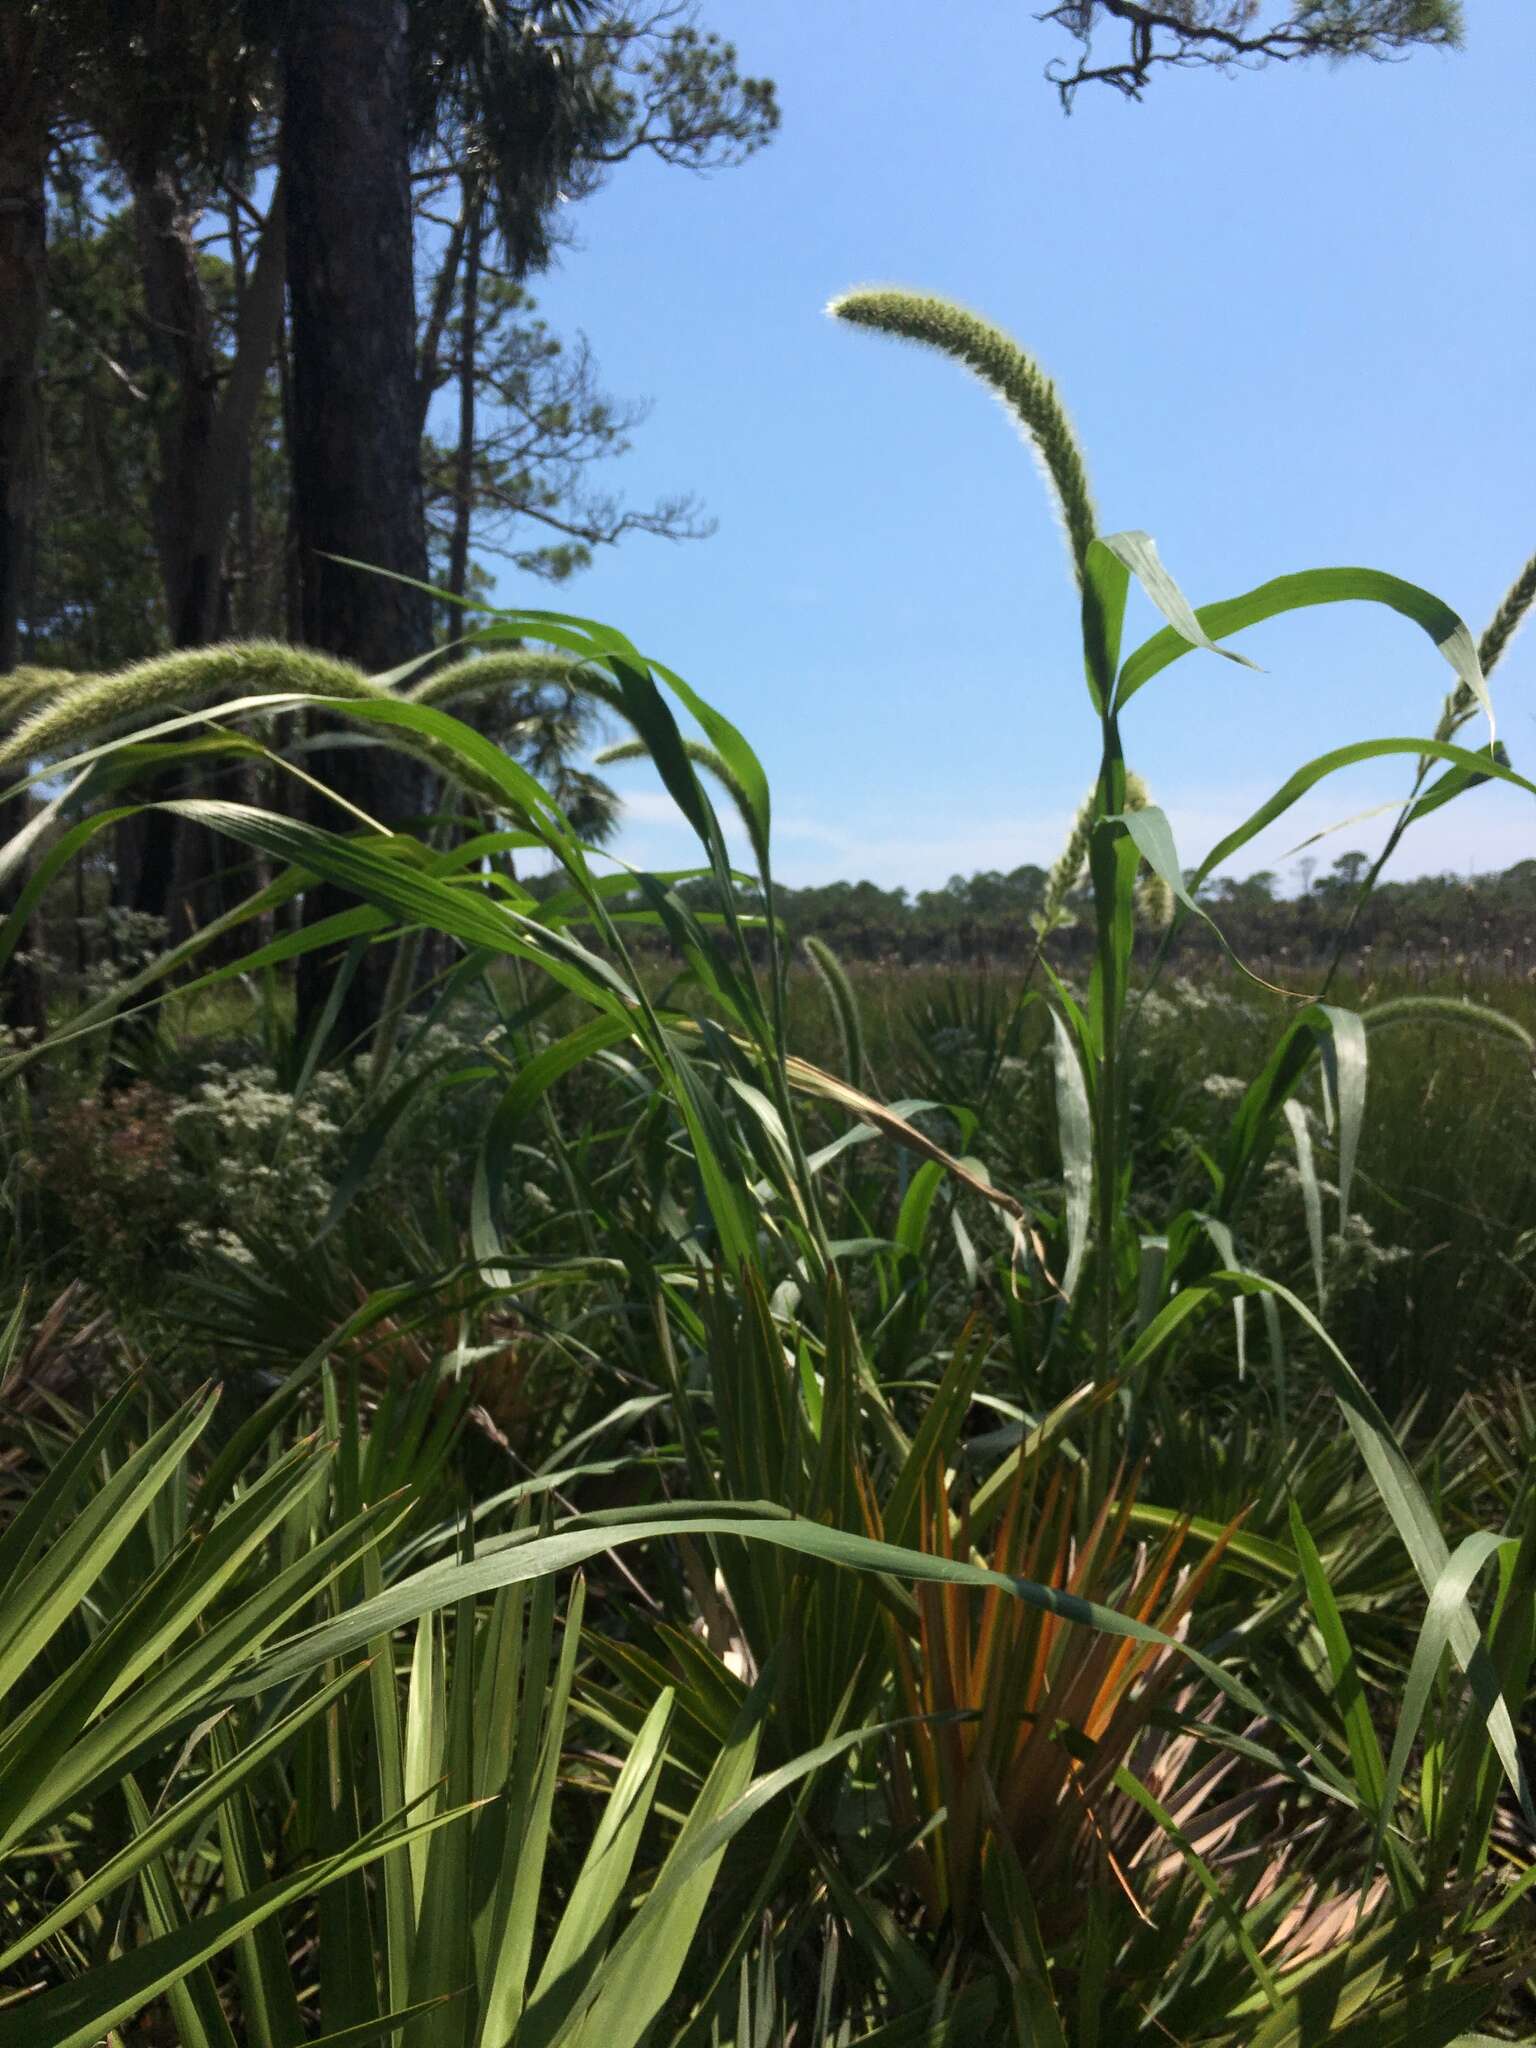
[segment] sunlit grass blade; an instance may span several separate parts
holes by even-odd
[[[42,1654],[46,1644],[126,1541],[138,1521],[149,1512],[157,1494],[210,1421],[217,1395],[211,1394],[166,1422],[132,1453],[55,1540],[19,1585],[13,1581],[7,1592],[8,1635],[0,1647],[0,1698]]]
[[[1393,609],[1421,627],[1488,716],[1491,729],[1493,714],[1472,634],[1453,610],[1421,587],[1380,571],[1343,567],[1314,569],[1275,579],[1237,598],[1197,607],[1193,615],[1203,637],[1198,643],[1173,625],[1161,631],[1128,656],[1121,671],[1114,701],[1121,709],[1147,681],[1207,639],[1220,640],[1274,616],[1315,605],[1349,601],[1368,601]]]
[[[1057,1115],[1066,1203],[1067,1257],[1060,1284],[1063,1299],[1072,1300],[1086,1253],[1092,1209],[1093,1173],[1093,1127],[1087,1085],[1070,1029],[1054,1006],[1051,1011]]]
[[[325,1712],[333,1698],[357,1680],[364,1667],[356,1666],[318,1689],[314,1695],[223,1760],[186,1794],[157,1813],[128,1844],[95,1870],[72,1894],[0,1953],[0,1970],[8,1969],[132,1878],[147,1860],[158,1855],[210,1813],[275,1755],[314,1717]]]
[[[1377,759],[1400,757],[1443,759],[1489,779],[1503,782],[1536,796],[1536,785],[1513,769],[1445,742],[1428,739],[1388,738],[1350,744],[1320,755],[1297,771],[1242,824],[1224,837],[1204,858],[1187,882],[1192,895],[1225,862],[1323,779],[1343,769]]]
[[[578,1566],[605,1551],[671,1536],[733,1537],[846,1567],[912,1581],[1001,1590],[1046,1613],[1117,1638],[1174,1650],[1217,1687],[1256,1714],[1264,1711],[1246,1685],[1187,1643],[1176,1643],[1159,1629],[1101,1604],[1036,1582],[965,1562],[877,1541],[846,1531],[737,1503],[730,1513],[701,1502],[696,1512],[658,1515],[617,1510],[592,1518],[592,1526],[481,1549],[472,1560],[432,1566],[399,1581],[377,1597],[267,1653],[250,1672],[226,1687],[226,1697],[244,1697],[297,1679],[335,1657],[347,1656],[372,1638],[460,1600]]]

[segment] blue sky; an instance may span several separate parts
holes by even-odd
[[[743,68],[778,81],[784,126],[747,166],[707,177],[632,165],[572,215],[577,242],[538,294],[556,329],[586,331],[610,388],[654,405],[612,480],[633,501],[691,490],[719,523],[713,539],[683,546],[635,536],[559,594],[507,578],[502,602],[555,603],[616,624],[727,711],[760,750],[774,786],[776,869],[790,883],[863,878],[917,889],[975,869],[1051,860],[1096,762],[1065,556],[1030,459],[994,402],[956,365],[827,320],[826,300],[855,283],[902,283],[959,298],[1013,331],[1056,378],[1080,428],[1105,529],[1144,526],[1195,603],[1316,563],[1367,563],[1427,584],[1479,630],[1535,543],[1536,51],[1529,0],[1470,0],[1467,51],[1391,64],[1275,68],[1261,75],[1165,74],[1140,106],[1091,90],[1066,120],[1041,73],[1065,41],[1021,0],[834,0],[814,10],[782,0],[705,0],[702,21],[735,40]],[[1430,730],[1449,676],[1426,639],[1394,614],[1353,606],[1315,610],[1243,636],[1264,674],[1193,656],[1156,681],[1127,715],[1127,752],[1167,812],[1188,865],[1309,756],[1350,740]],[[1515,792],[1482,790],[1414,828],[1396,872],[1490,869],[1536,854],[1536,806]],[[1400,768],[1336,778],[1233,866],[1276,866],[1303,835],[1393,795]],[[613,771],[628,805],[617,851],[641,865],[689,858],[689,838],[644,765]],[[1536,765],[1536,630],[1496,673],[1500,728],[1519,766]],[[1322,843],[1320,858],[1379,841],[1375,820]]]

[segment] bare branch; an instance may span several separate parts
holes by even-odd
[[[1335,61],[1354,56],[1389,62],[1416,47],[1455,47],[1462,35],[1461,0],[1293,0],[1284,11],[1264,19],[1263,0],[1119,0],[1060,0],[1036,18],[1065,27],[1083,46],[1074,68],[1055,61],[1046,71],[1068,112],[1082,84],[1105,83],[1131,99],[1140,99],[1155,68],[1200,65],[1221,69],[1254,68],[1319,56]],[[1093,61],[1093,37],[1101,24],[1124,28],[1124,53],[1100,64]]]

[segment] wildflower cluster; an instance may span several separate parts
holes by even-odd
[[[256,1243],[284,1251],[296,1249],[312,1239],[330,1205],[343,1155],[342,1131],[359,1102],[358,1084],[350,1074],[334,1071],[318,1073],[298,1100],[281,1087],[274,1069],[264,1064],[230,1068],[214,1062],[169,1119],[184,1161],[196,1169],[205,1195],[198,1217],[185,1228],[185,1244],[192,1250],[216,1249],[247,1264],[256,1262]]]

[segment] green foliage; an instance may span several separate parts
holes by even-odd
[[[50,305],[37,381],[46,427],[48,455],[39,533],[25,586],[24,653],[28,661],[100,670],[154,652],[164,644],[164,605],[151,514],[153,427],[161,422],[169,396],[151,376],[142,339],[143,293],[130,219],[123,213],[98,232],[59,227],[49,252]]]
[[[1440,737],[1345,747],[1308,764],[1190,873],[1125,755],[1161,670],[1283,609],[1371,600],[1422,628],[1448,661],[1456,717],[1487,702],[1472,635],[1428,592],[1374,572],[1319,570],[1195,611],[1141,533],[1096,536],[1066,415],[1027,357],[969,316],[896,294],[865,311],[995,374],[1039,444],[1073,542],[1100,765],[1062,866],[946,893],[1079,920],[1083,958],[1037,942],[1025,973],[890,988],[820,944],[797,973],[771,859],[771,791],[753,747],[710,703],[612,629],[548,611],[496,616],[463,671],[367,678],[258,645],[18,693],[9,760],[47,758],[51,799],[21,836],[39,860],[0,946],[120,816],[147,741],[116,723],[156,718],[155,758],[194,777],[214,744],[297,766],[283,735],[309,710],[426,760],[473,803],[416,835],[190,793],[166,807],[263,864],[246,900],[106,986],[63,989],[47,1040],[6,1058],[7,1196],[21,1245],[39,1249],[74,1189],[32,1209],[54,1117],[96,1097],[92,1050],[130,1004],[164,1002],[144,1081],[171,1098],[172,1154],[118,1158],[120,1195],[184,1171],[227,1201],[241,1243],[191,1245],[180,1297],[101,1329],[70,1294],[39,1325],[10,1266],[0,1507],[2,2043],[90,2041],[150,2011],[180,2043],[401,2037],[424,2048],[558,2048],[1186,2041],[1208,2048],[1521,2038],[1536,2011],[1529,1699],[1536,1654],[1536,1415],[1516,1348],[1470,1356],[1466,1305],[1441,1307],[1448,1358],[1421,1352],[1401,1382],[1350,1357],[1338,1309],[1374,1312],[1403,1264],[1371,1226],[1412,1202],[1424,1144],[1402,1094],[1445,1063],[1394,1049],[1456,1041],[1511,1118],[1530,1116],[1528,1024],[1418,992],[1351,1004],[1342,985],[1300,1004],[1240,957],[1215,869],[1336,767],[1400,754],[1448,800],[1491,778],[1536,791],[1503,757]],[[567,805],[520,760],[447,708],[488,685],[569,690],[621,716],[699,840],[698,866],[669,875],[605,873]],[[295,1045],[279,979],[306,956],[338,957],[335,1003],[364,948],[391,943],[404,966],[362,1057],[322,1069],[323,1030]],[[1226,982],[1175,982],[1136,949],[1149,878],[1236,959]],[[240,991],[251,1057],[220,1078],[195,1018]],[[740,812],[756,872],[734,871],[711,785]],[[281,914],[320,882],[349,906],[304,928]],[[1132,580],[1167,623],[1126,653]],[[1530,1215],[1529,1172],[1516,1164],[1498,1199]],[[1520,1300],[1532,1286],[1523,1238],[1503,1254]],[[1333,880],[1341,905],[1369,878],[1346,856]]]

